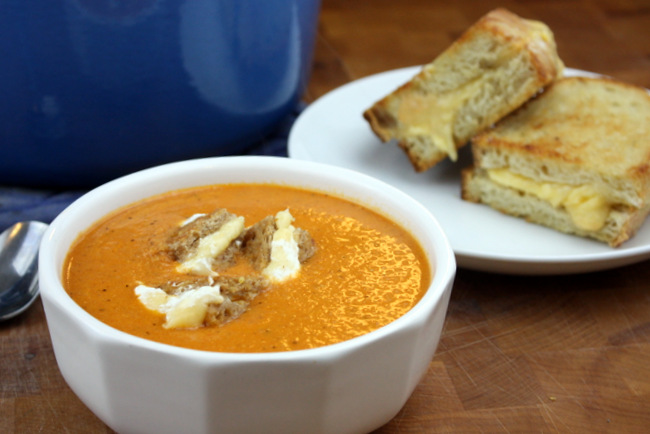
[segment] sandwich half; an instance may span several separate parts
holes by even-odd
[[[457,149],[466,144],[470,138],[517,108],[562,74],[564,66],[557,53],[554,37],[550,29],[542,22],[524,19],[502,8],[490,12],[473,25],[447,49],[409,81],[368,108],[363,115],[376,135],[385,143],[394,139],[405,152],[416,171],[422,172],[448,157],[454,162],[457,158]]]
[[[502,212],[567,233],[595,239],[616,247],[632,237],[643,223],[650,209],[650,96],[646,89],[605,78],[568,77],[559,80],[493,128],[471,139],[474,166],[462,172],[462,199],[486,204]]]

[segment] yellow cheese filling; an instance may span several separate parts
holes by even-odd
[[[566,184],[547,182],[539,182],[512,172],[507,169],[491,169],[487,171],[490,179],[495,183],[533,195],[548,202],[556,208],[563,207],[569,214],[573,222],[578,228],[589,231],[597,231],[603,227],[610,212],[612,204],[605,195],[593,186],[587,185],[574,186]]]
[[[204,321],[210,304],[223,304],[224,298],[220,293],[220,286],[206,286],[184,292],[179,295],[170,295],[161,289],[150,287],[143,285],[139,285],[135,288],[135,292],[141,302],[146,308],[166,315],[166,321],[163,326],[166,328],[191,328],[201,326]]]
[[[211,268],[211,260],[223,252],[230,244],[234,240],[241,234],[244,229],[244,217],[237,217],[228,221],[217,231],[207,236],[200,239],[198,247],[194,253],[177,267],[177,271],[181,273],[187,273],[199,275],[210,275],[215,274]]]
[[[438,149],[446,153],[452,161],[456,161],[458,157],[453,131],[454,120],[457,113],[463,105],[477,90],[482,81],[475,80],[443,94],[419,93],[413,93],[401,101],[397,115],[404,128],[405,135],[425,136],[430,138]]]

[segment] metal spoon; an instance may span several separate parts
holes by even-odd
[[[18,222],[0,234],[0,321],[14,317],[23,312],[32,304],[39,294],[37,274],[38,266],[38,252],[41,238],[49,225],[36,221]]]

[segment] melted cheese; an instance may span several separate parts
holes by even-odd
[[[211,266],[212,259],[223,253],[230,243],[240,235],[244,229],[244,218],[240,216],[232,219],[223,224],[219,230],[200,239],[198,247],[189,258],[188,258],[177,267],[177,271],[181,273],[188,273],[198,275],[214,275]]]
[[[477,90],[482,81],[474,80],[458,88],[442,94],[413,93],[401,101],[397,116],[404,127],[404,134],[430,137],[436,147],[447,154],[452,161],[456,161],[458,157],[453,131],[454,120],[457,113],[463,105]]]
[[[170,295],[161,289],[150,287],[143,285],[138,285],[135,289],[135,293],[139,300],[147,309],[161,313],[166,315],[165,328],[192,328],[201,326],[204,322],[207,311],[210,304],[219,304],[223,303],[224,299],[220,292],[220,286],[205,286],[183,292],[178,295]]]
[[[573,186],[566,184],[547,182],[539,182],[523,176],[513,173],[507,169],[490,169],[488,173],[489,178],[494,182],[535,196],[550,203],[556,208],[563,207],[568,212],[576,226],[584,230],[597,231],[603,227],[608,216],[612,205],[605,195],[590,185]]]
[[[265,277],[275,281],[283,281],[295,276],[300,271],[299,252],[299,247],[294,237],[295,232],[295,228],[291,223],[295,220],[288,210],[284,210],[277,213],[275,217],[275,222],[277,228],[273,235],[271,246],[271,261],[262,272]]]

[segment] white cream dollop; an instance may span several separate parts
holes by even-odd
[[[294,218],[288,210],[278,212],[275,217],[276,229],[273,235],[271,246],[271,262],[263,269],[262,274],[269,279],[275,281],[284,281],[297,275],[300,270],[299,251],[299,247],[294,237],[295,232],[295,228],[292,224]]]

